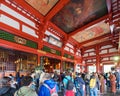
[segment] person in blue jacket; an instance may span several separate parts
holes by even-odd
[[[85,83],[82,77],[81,76],[82,73],[78,73],[74,81],[76,89],[77,93],[76,91],[76,96],[84,96],[84,95],[85,91],[84,93],[85,89]]]
[[[56,93],[58,91],[58,87],[56,83],[52,78],[51,80],[51,75],[49,73],[45,73],[45,75],[43,77],[44,81],[42,85],[41,84],[40,88],[38,92],[38,96],[50,96],[51,95],[50,91],[45,85],[49,86],[52,90],[55,86],[56,90]]]

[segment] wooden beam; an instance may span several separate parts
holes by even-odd
[[[32,48],[28,47],[18,44],[14,43],[4,40],[0,39],[0,46],[6,48],[17,50],[31,53],[36,54],[37,54],[37,49]]]
[[[25,38],[33,41],[38,43],[39,42],[38,39],[26,33],[22,32],[21,31],[14,28],[5,24],[0,22],[0,30],[3,30],[12,34]]]
[[[79,43],[74,39],[72,38],[68,38],[67,42],[68,40],[68,44],[69,43],[73,45],[75,47],[79,47]]]
[[[54,15],[64,7],[70,0],[59,0],[58,4],[56,4],[56,5],[48,14],[45,18],[46,21],[47,19],[47,21],[51,19]]]
[[[50,26],[54,27],[52,28],[59,32],[59,34],[61,34],[66,37],[68,35],[66,33],[54,24],[52,22],[48,21],[48,27],[52,27]]]
[[[108,33],[102,36],[98,37],[85,41],[81,43],[79,43],[79,46],[83,46],[83,45],[93,41],[99,40],[103,38],[109,37],[113,34]]]

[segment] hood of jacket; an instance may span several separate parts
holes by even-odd
[[[5,87],[0,88],[0,96],[6,93],[10,90],[10,87],[9,86],[5,86]]]
[[[50,96],[50,90],[47,88],[42,84],[38,92],[39,95],[37,96]],[[48,85],[52,90],[55,86],[56,84],[56,89],[59,89],[58,88],[58,87],[56,83],[56,81],[55,83],[53,79],[49,79],[51,80],[46,80],[45,79],[44,84]],[[57,91],[58,91],[59,90],[57,90]]]
[[[44,83],[48,85],[51,89],[55,87],[56,83],[56,81],[55,83],[53,79],[49,79],[51,80],[45,80]]]
[[[36,92],[28,87],[26,86],[24,86],[20,88],[15,94],[17,94],[17,96],[36,96]]]

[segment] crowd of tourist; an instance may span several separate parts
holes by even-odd
[[[20,76],[19,72],[18,71],[15,77],[10,74],[9,76],[1,78],[0,81],[0,96],[103,96],[106,90],[105,90],[106,88],[105,87],[110,90],[113,95],[114,96],[116,93],[116,89],[120,90],[120,73],[116,70],[112,71],[108,73],[100,74],[94,72],[92,73],[77,73],[73,74],[73,73],[67,70],[66,72],[59,74],[58,74],[56,70],[54,73],[47,73],[43,71],[42,71],[38,73],[32,72],[33,73],[26,75],[28,76]],[[99,94],[101,95],[98,95]]]

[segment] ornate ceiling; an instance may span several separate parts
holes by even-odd
[[[51,21],[65,32],[68,33],[75,31],[75,30],[80,28],[89,23],[101,17],[102,16],[106,15],[108,13],[106,4],[105,0],[71,0],[68,4],[61,9],[52,19]]]
[[[76,41],[79,46],[88,46],[99,43],[106,40],[106,41],[111,39],[110,38],[106,38],[105,40],[105,36],[109,36],[111,34],[112,36],[116,33],[112,31],[112,30],[116,30],[120,28],[120,11],[119,13],[120,7],[120,0],[22,0],[23,2],[31,7],[38,12],[43,18],[45,22],[47,21],[51,23],[53,28],[51,29],[56,29],[60,34],[65,33],[68,41],[74,39],[72,40]],[[19,2],[21,1],[14,0],[14,1]],[[111,25],[113,28],[111,29]]]

